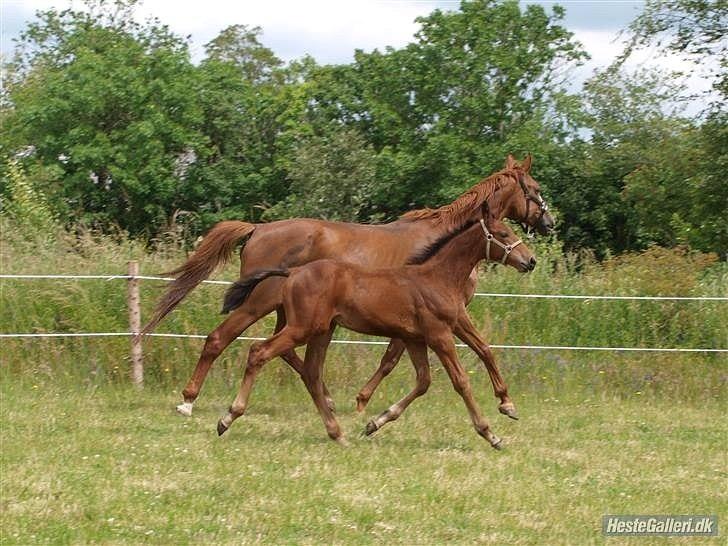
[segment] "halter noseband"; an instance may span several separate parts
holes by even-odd
[[[490,261],[490,246],[492,242],[501,247],[504,252],[503,257],[500,262],[501,264],[505,264],[509,255],[522,241],[519,238],[515,243],[507,245],[495,238],[493,234],[488,230],[483,219],[481,217],[480,223],[485,235],[486,241],[486,261]]]

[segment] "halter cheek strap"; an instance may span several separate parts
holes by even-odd
[[[519,175],[518,181],[524,194],[526,202],[526,208],[525,219],[527,220],[529,216],[531,201],[535,202],[539,207],[540,214],[535,223],[539,223],[548,210],[548,206],[543,198],[538,194],[534,197],[530,195],[526,187],[523,175]],[[531,231],[532,227],[524,220],[521,225],[530,238],[531,236]]]
[[[510,254],[522,241],[519,238],[515,243],[507,245],[495,238],[493,234],[488,230],[483,219],[481,217],[480,223],[486,238],[486,261],[491,261],[490,256],[490,247],[492,242],[503,249],[504,253],[500,263],[505,264]]]

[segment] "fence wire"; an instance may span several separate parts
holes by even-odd
[[[476,297],[536,298],[549,299],[604,300],[674,301],[728,301],[728,297],[718,296],[643,296],[595,295],[532,294],[491,293],[475,292]],[[539,345],[511,345],[493,344],[489,346],[498,349],[527,350],[570,350],[593,351],[639,352],[728,353],[728,348],[676,348],[569,346]],[[0,279],[36,280],[40,279],[55,280],[137,280],[173,281],[174,278],[156,276],[126,275],[81,275],[59,274],[1,274]],[[66,338],[131,337],[137,334],[133,332],[89,332],[67,333],[0,333],[0,338]],[[150,337],[172,338],[204,339],[208,336],[197,334],[151,333],[146,335]],[[332,343],[358,345],[388,345],[388,341],[332,339]],[[238,336],[237,341],[260,341],[266,339],[261,337]],[[204,284],[231,285],[232,281],[203,280]],[[468,347],[459,342],[456,347]]]

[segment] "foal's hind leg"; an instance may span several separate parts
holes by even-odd
[[[214,361],[228,345],[253,323],[273,310],[278,304],[280,289],[277,294],[272,288],[278,288],[278,283],[265,282],[257,288],[243,305],[233,311],[213,332],[208,335],[204,346],[193,373],[183,391],[182,391],[184,402],[177,407],[177,411],[186,416],[191,416],[193,404],[199,395],[200,390],[209,371]]]
[[[324,385],[322,379],[322,372],[327,349],[330,343],[333,328],[326,333],[308,339],[301,377],[305,384],[323,421],[330,438],[340,443],[345,444],[341,429],[324,395]]]
[[[286,351],[304,342],[303,337],[299,331],[288,327],[263,342],[255,343],[250,347],[247,364],[238,394],[229,409],[227,414],[220,419],[217,426],[218,435],[222,435],[231,425],[234,420],[243,415],[247,407],[250,394],[257,375],[264,365],[272,359]]]
[[[388,422],[396,420],[415,399],[425,394],[429,387],[431,381],[426,347],[424,343],[418,342],[411,342],[406,345],[411,359],[416,371],[416,387],[407,395],[378,416],[370,421],[365,428],[365,434],[370,435],[379,429]]]
[[[496,449],[500,449],[501,440],[491,430],[487,421],[482,415],[474,399],[468,376],[458,359],[450,331],[448,333],[429,342],[430,346],[437,354],[445,368],[457,393],[463,398],[476,431]]]
[[[518,419],[515,406],[508,394],[507,387],[500,373],[492,352],[489,346],[480,336],[466,312],[460,314],[454,331],[456,336],[468,345],[478,356],[486,367],[492,383],[494,391],[496,397],[500,398],[499,412],[513,419]]]
[[[301,376],[303,375],[304,363],[293,349],[282,354],[281,358],[287,363]],[[286,323],[285,313],[283,309],[280,307],[276,309],[277,317],[275,329],[276,333],[284,327]],[[334,402],[327,387],[324,382],[323,386],[325,399],[328,406],[332,412],[335,411],[335,407]]]
[[[382,358],[378,368],[366,384],[360,391],[356,398],[358,412],[363,412],[373,393],[384,378],[392,371],[399,361],[405,349],[405,344],[402,340],[392,339],[389,344],[385,353]]]

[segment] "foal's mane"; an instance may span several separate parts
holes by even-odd
[[[450,241],[468,229],[477,222],[473,220],[468,220],[456,229],[445,234],[427,246],[419,250],[414,254],[410,256],[406,262],[407,265],[420,265],[426,262],[434,256]]]
[[[518,173],[513,169],[503,169],[482,180],[452,202],[436,209],[427,208],[409,211],[398,218],[403,221],[415,221],[429,219],[433,220],[436,224],[444,224],[449,231],[459,229],[476,210],[486,201],[509,182],[518,179]]]

